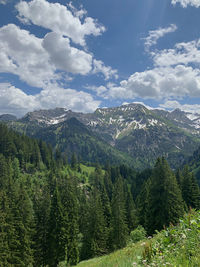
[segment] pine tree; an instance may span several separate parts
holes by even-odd
[[[50,212],[50,193],[49,189],[47,185],[42,186],[42,188],[40,185],[35,188],[33,203],[34,201],[34,210],[35,216],[36,232],[35,230],[33,241],[34,239],[34,250],[35,266],[46,266],[48,262],[48,246],[49,248],[48,239],[48,226],[50,222],[49,220]]]
[[[140,192],[138,196],[137,195],[136,203],[138,214],[139,224],[140,224],[146,229],[147,229],[147,225],[148,223],[147,219],[148,215],[149,194],[150,186],[150,179],[148,179],[148,180],[144,182]]]
[[[129,234],[138,224],[138,219],[136,207],[130,190],[126,184],[126,195],[125,193],[126,199],[125,205],[126,209],[126,219],[129,231]]]
[[[186,203],[188,208],[194,208],[199,209],[200,207],[200,192],[198,184],[196,178],[195,178],[193,173],[190,172],[188,166],[186,165],[183,170],[182,177],[183,175],[182,188],[182,194],[183,198]]]
[[[68,225],[68,229],[64,229],[68,232],[68,240],[66,247],[67,253],[66,260],[70,265],[74,265],[78,263],[79,259],[78,238],[79,231],[78,220],[78,200],[76,194],[76,182],[73,181],[73,177],[67,178],[67,177],[63,179],[62,179],[60,183],[60,189],[63,208],[64,213],[69,215],[68,216],[69,220]]]
[[[123,247],[126,245],[128,234],[128,228],[126,220],[125,197],[124,199],[124,197],[123,182],[121,177],[119,176],[116,180],[115,184],[114,185],[113,194],[111,203],[112,211],[112,220],[111,224],[112,224],[111,238],[112,248],[114,249],[118,249]]]
[[[147,221],[148,231],[151,235],[155,230],[161,230],[164,226],[168,226],[171,223],[176,224],[184,212],[184,206],[182,196],[174,174],[170,169],[165,159],[164,158],[160,159],[159,157],[155,166],[151,179],[148,196],[149,196],[148,202]]]
[[[103,255],[106,251],[107,237],[107,230],[103,210],[101,199],[99,192],[95,189],[90,195],[89,204],[89,212],[88,223],[84,232],[83,248],[82,252],[82,256],[84,259],[91,258],[91,257]]]
[[[7,196],[6,195],[1,189],[0,191],[0,266],[10,266],[9,262],[9,258],[10,250],[8,242],[8,231],[10,226],[9,225],[7,217],[8,209],[9,209]]]
[[[20,183],[18,188],[17,205],[16,216],[16,220],[18,220],[18,226],[20,225],[19,233],[20,239],[20,248],[19,246],[21,260],[23,261],[24,266],[27,266],[33,263],[33,248],[32,250],[33,243],[32,243],[34,231],[34,219],[32,202],[29,197],[22,183]]]
[[[71,167],[72,169],[76,169],[77,167],[77,163],[78,163],[76,154],[74,153],[73,152],[71,159]]]
[[[48,265],[53,267],[56,266],[61,261],[65,260],[67,256],[67,252],[66,250],[68,239],[68,223],[69,219],[68,218],[68,214],[64,212],[59,193],[57,184],[56,183],[55,188],[52,197],[50,213],[49,227],[48,238]]]

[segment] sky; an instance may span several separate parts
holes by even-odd
[[[113,107],[128,103],[138,102],[154,108],[162,108],[168,110],[179,108],[184,111],[200,113],[200,0],[83,0],[64,1],[60,0],[33,0],[29,1],[7,0],[0,0],[0,114],[8,113],[21,117],[30,111],[60,107],[86,113],[95,111],[98,107]]]

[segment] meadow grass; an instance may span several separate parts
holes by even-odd
[[[195,211],[191,210],[180,222],[177,226],[172,226],[154,235],[153,238],[148,238],[135,244],[130,244],[123,249],[114,252],[108,255],[91,259],[87,261],[83,261],[78,264],[77,267],[131,267],[138,266],[136,267],[144,266],[151,267],[149,266],[161,267],[165,266],[174,267],[200,267],[200,211]]]

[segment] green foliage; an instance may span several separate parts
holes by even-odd
[[[194,208],[199,209],[200,207],[200,192],[199,187],[197,183],[196,179],[193,174],[193,173],[190,172],[188,166],[186,165],[183,170],[182,175],[183,176],[182,181],[180,185],[182,190],[182,195],[184,200],[188,207],[189,208]]]
[[[148,205],[145,225],[149,234],[153,234],[155,230],[161,230],[164,226],[168,226],[171,223],[176,224],[181,216],[183,215],[184,211],[184,205],[180,190],[176,180],[175,176],[169,167],[165,159],[163,157],[162,159],[158,159],[154,169],[153,168],[153,173],[150,179],[149,188],[148,187],[149,192],[147,197]]]
[[[146,231],[140,224],[135,230],[131,231],[130,236],[130,241],[134,243],[135,243],[142,240],[146,238]]]
[[[112,220],[111,225],[112,223],[111,239],[112,245],[114,249],[118,249],[123,247],[126,245],[128,237],[128,227],[126,219],[125,197],[124,195],[122,178],[118,176],[118,178],[114,185],[113,194],[111,203],[112,213]]]
[[[173,267],[177,266],[184,267],[195,267],[199,266],[200,258],[200,237],[199,233],[200,229],[200,211],[196,212],[192,211],[186,215],[182,218],[177,226],[171,226],[165,230],[163,230],[155,235],[153,238],[149,238],[137,243],[133,244],[129,244],[126,248],[117,251],[106,256],[92,259],[92,260],[80,262],[76,267],[105,267],[103,266],[112,267],[118,266],[123,267],[131,267],[135,266],[140,267],[144,266],[155,267],[155,266],[159,267],[168,266]]]
[[[200,254],[200,238],[199,234],[200,228],[200,212],[189,211],[191,212],[184,217],[176,227],[172,226],[158,234],[151,242],[152,248],[151,257],[142,260],[146,260],[149,266],[164,266],[167,262],[168,266],[190,266],[192,267],[199,266]]]

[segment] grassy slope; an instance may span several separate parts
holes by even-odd
[[[138,243],[129,245],[125,248],[117,251],[109,255],[81,262],[76,267],[118,267],[141,266],[160,266],[158,267],[167,266],[176,267],[180,266],[187,267],[196,267],[200,266],[200,211],[196,212],[192,211],[183,218],[177,226],[172,226],[167,229],[162,231],[156,235],[151,239],[147,239]]]

